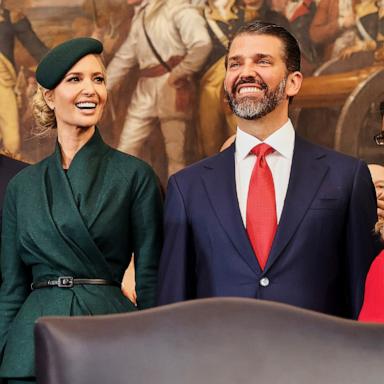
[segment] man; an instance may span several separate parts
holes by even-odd
[[[282,302],[330,314],[356,319],[361,306],[365,276],[371,262],[378,251],[373,232],[376,216],[375,193],[367,166],[361,161],[309,143],[297,136],[288,117],[288,101],[298,93],[302,80],[300,69],[300,52],[296,39],[282,27],[266,22],[253,22],[240,29],[230,46],[226,62],[227,71],[224,83],[229,103],[237,118],[238,129],[235,143],[224,151],[189,167],[170,178],[166,200],[165,217],[165,241],[160,265],[159,303],[163,304],[196,298],[219,296],[241,296]]]
[[[224,60],[228,43],[233,37],[238,29],[247,22],[253,20],[266,20],[288,27],[288,20],[280,14],[270,10],[264,0],[251,0],[243,1],[243,6],[237,4],[235,0],[208,0],[204,10],[204,15],[207,22],[208,31],[212,41],[212,49],[200,72],[201,77],[199,91],[199,135],[200,145],[204,156],[210,156],[217,153],[225,138],[234,133],[236,128],[236,122],[229,108],[225,108],[222,86],[225,74]]]
[[[4,152],[15,157],[19,157],[20,147],[20,139],[18,109],[17,97],[14,90],[17,83],[17,76],[14,57],[14,47],[16,37],[38,62],[47,51],[47,48],[34,32],[30,23],[27,17],[19,11],[13,8],[12,2],[0,0],[0,107],[0,137],[2,141]]]
[[[119,149],[127,153],[138,156],[149,136],[159,123],[164,139],[165,148],[168,159],[168,175],[172,174],[186,166],[185,139],[188,126],[192,117],[193,107],[192,99],[193,87],[192,75],[200,69],[211,48],[211,43],[204,20],[197,9],[186,0],[155,0],[151,1],[129,0],[129,4],[134,4],[138,6],[128,38],[122,45],[109,65],[107,70],[108,76],[108,88],[112,89],[134,66],[138,65],[140,69],[140,77],[129,107],[120,139]]]

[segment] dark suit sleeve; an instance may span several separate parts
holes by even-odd
[[[194,269],[194,249],[190,224],[188,220],[184,199],[174,177],[170,177],[168,185],[165,203],[164,232],[164,244],[160,262],[159,275],[158,302],[159,305],[182,301],[195,298],[194,289]]]
[[[348,278],[348,299],[351,310],[351,318],[357,319],[363,300],[365,279],[371,264],[375,257],[379,253],[380,245],[377,236],[374,235],[374,226],[377,220],[376,194],[368,168],[365,163],[359,161],[354,177],[353,187],[349,206],[348,219],[346,226],[346,247]]]

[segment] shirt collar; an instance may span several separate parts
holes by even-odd
[[[274,148],[276,152],[280,154],[286,158],[292,158],[293,154],[295,133],[290,118],[286,123],[267,138],[264,142]],[[245,159],[250,153],[251,149],[262,142],[257,138],[243,131],[238,127],[237,129],[235,147],[238,158],[241,160]]]

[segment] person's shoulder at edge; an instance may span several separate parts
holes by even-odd
[[[7,188],[13,188],[19,185],[23,186],[28,185],[35,185],[37,176],[41,175],[42,171],[45,167],[51,156],[50,156],[34,164],[21,163],[25,166],[21,166],[20,169],[10,181]]]
[[[12,158],[2,154],[0,154],[0,172],[7,169],[12,169],[12,171],[15,171],[20,170],[28,166],[29,166],[29,164],[20,160]]]
[[[8,186],[9,181],[16,177],[22,170],[29,166],[29,164],[6,156],[4,155],[0,155],[0,171],[1,183],[0,181],[1,188],[5,188],[7,184]]]

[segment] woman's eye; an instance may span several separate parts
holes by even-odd
[[[103,76],[97,76],[96,78],[95,76],[95,81],[99,83],[103,83],[105,80]]]
[[[69,77],[67,81],[70,82],[76,82],[80,81],[80,78],[77,76],[71,76],[73,77]]]
[[[237,63],[230,63],[229,67],[231,68],[235,68],[239,66],[239,64]]]

